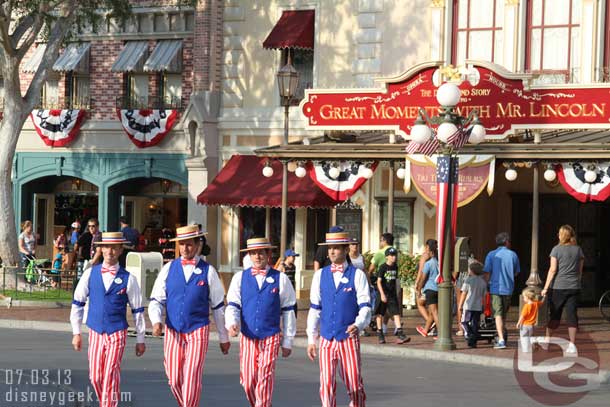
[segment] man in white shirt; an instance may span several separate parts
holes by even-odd
[[[88,351],[90,380],[102,407],[117,406],[119,398],[120,366],[126,342],[127,330],[126,307],[129,302],[135,321],[137,337],[135,352],[138,357],[145,353],[144,337],[145,325],[140,288],[135,277],[119,266],[118,259],[123,250],[122,245],[128,243],[120,232],[108,232],[102,234],[102,240],[97,242],[103,255],[103,263],[85,270],[75,290],[70,317],[73,332],[72,345],[76,351],[80,351],[82,346],[81,331],[85,302],[89,299],[87,323],[89,330],[89,344]]]
[[[230,345],[225,325],[224,307],[224,289],[216,270],[197,255],[201,236],[206,233],[200,231],[198,225],[190,225],[176,229],[176,238],[171,241],[178,241],[181,257],[165,265],[159,273],[153,287],[149,309],[149,317],[153,325],[153,335],[160,336],[163,330],[162,316],[163,308],[166,307],[166,322],[164,342],[164,364],[170,387],[180,407],[198,407],[201,396],[203,369],[209,341],[209,315],[211,307],[219,336],[221,352],[226,355],[229,351]]]
[[[346,386],[352,407],[364,407],[366,398],[361,372],[361,365],[359,333],[370,323],[371,313],[370,294],[366,275],[363,270],[357,269],[346,261],[350,239],[346,232],[326,233],[326,242],[320,244],[327,246],[331,264],[315,272],[311,286],[310,301],[311,305],[307,322],[308,348],[307,352],[310,360],[314,361],[316,356],[316,345],[319,341],[320,363],[320,395],[322,407],[336,407],[336,371],[337,363],[341,364],[341,376]]]
[[[240,380],[251,407],[271,407],[275,372],[275,364],[281,342],[282,356],[287,357],[291,355],[292,342],[296,332],[296,320],[294,310],[296,298],[292,284],[286,275],[270,267],[268,261],[273,247],[267,238],[253,238],[247,240],[247,248],[241,251],[248,251],[254,266],[233,275],[227,296],[227,309],[226,326],[231,336],[237,336],[241,330],[240,345]],[[280,320],[282,329],[280,333]]]

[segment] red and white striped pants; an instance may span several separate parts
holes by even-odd
[[[100,403],[100,407],[114,407],[118,405],[119,398],[120,374],[120,366],[126,342],[127,330],[123,330],[117,331],[109,335],[98,333],[90,329],[89,334],[88,359],[89,359],[89,374],[90,380]]]
[[[244,389],[251,407],[271,407],[275,374],[275,364],[280,345],[280,335],[279,333],[263,339],[251,339],[242,334],[240,337],[240,382]]]
[[[209,324],[188,333],[179,333],[166,326],[164,342],[164,366],[171,390],[180,407],[195,407],[199,406],[201,396],[202,382],[202,377],[205,359],[207,353],[209,340]]]
[[[320,395],[322,407],[336,407],[336,368],[339,361],[339,372],[346,387],[350,401],[349,407],[364,407],[366,398],[361,372],[360,345],[359,337],[349,337],[340,341],[335,340],[329,341],[324,338],[320,339],[319,357],[320,365]]]

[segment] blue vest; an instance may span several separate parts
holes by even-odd
[[[182,333],[189,333],[197,329],[209,324],[209,291],[208,274],[209,264],[201,260],[197,264],[188,281],[185,281],[184,271],[181,263],[181,259],[175,259],[171,263],[166,281],[166,292],[167,296],[166,305],[166,311],[167,315],[166,322],[167,326],[176,331]],[[199,274],[195,273],[199,270]]]
[[[99,264],[92,267],[89,282],[89,306],[86,325],[95,332],[102,334],[111,334],[117,331],[123,330],[128,328],[126,316],[126,307],[128,303],[127,286],[129,278],[129,273],[120,266],[113,281],[107,292],[103,282],[101,270],[103,265]]]
[[[255,276],[253,276],[250,268],[243,271],[241,282],[241,302],[242,306],[241,317],[241,330],[242,334],[251,339],[263,339],[280,332],[281,305],[280,303],[279,286],[280,272],[274,269],[269,269],[260,290]],[[273,282],[269,282],[272,278]]]
[[[321,308],[320,335],[329,341],[333,339],[340,340],[346,339],[348,335],[346,332],[348,326],[354,323],[359,311],[356,289],[354,281],[356,270],[352,265],[348,265],[347,269],[343,274],[342,280],[347,278],[347,283],[340,282],[336,289],[330,265],[323,268],[321,272],[320,284]]]

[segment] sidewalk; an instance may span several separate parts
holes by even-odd
[[[393,325],[391,321],[388,329],[390,333],[386,338],[388,344],[378,345],[376,336],[362,337],[362,353],[439,360],[507,368],[512,368],[517,346],[518,332],[515,327],[517,311],[515,306],[508,317],[509,341],[509,350],[494,350],[493,345],[481,340],[476,349],[469,349],[461,337],[454,336],[457,349],[451,352],[439,352],[434,350],[434,339],[424,338],[415,331],[415,327],[422,322],[415,311],[405,311],[408,315],[402,319],[406,325],[406,333],[412,338],[408,344],[394,345],[395,336],[392,335]],[[599,361],[600,369],[610,371],[610,324],[603,319],[596,308],[580,308],[579,313],[581,327],[577,340],[579,355]],[[69,322],[70,308],[14,307],[9,309],[0,307],[0,323],[5,327],[9,326],[36,329],[44,329],[45,324],[32,324],[32,321],[51,322],[54,329],[63,329],[70,331]],[[298,313],[296,346],[306,346],[306,336],[305,331],[307,315],[306,309]],[[567,338],[567,330],[559,329],[558,336]],[[537,327],[535,335],[544,335],[544,330]],[[147,317],[147,329],[151,328]]]

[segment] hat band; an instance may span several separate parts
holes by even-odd
[[[177,236],[178,238],[189,237],[195,236],[199,234],[201,232],[197,231],[192,232],[182,233],[177,234]]]
[[[263,242],[259,243],[255,243],[247,244],[247,248],[249,249],[254,248],[266,247],[270,245],[270,243],[268,242]]]
[[[349,243],[350,241],[350,239],[342,238],[331,238],[326,240],[326,243]]]
[[[119,238],[102,238],[102,243],[118,243],[126,241],[121,237]]]

